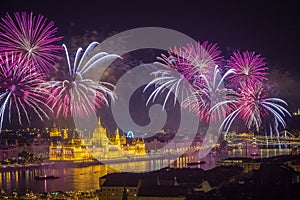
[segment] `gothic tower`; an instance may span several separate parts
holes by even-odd
[[[95,129],[93,133],[92,141],[92,145],[94,145],[100,147],[108,147],[108,144],[109,140],[108,142],[107,132],[106,128],[102,126],[101,121],[99,116],[98,121],[98,125]]]

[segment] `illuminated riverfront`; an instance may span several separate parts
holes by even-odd
[[[36,193],[47,191],[57,191],[61,190],[66,191],[88,191],[91,189],[95,190],[99,188],[99,177],[106,175],[107,173],[118,172],[113,168],[117,168],[121,170],[138,169],[141,171],[149,171],[158,169],[167,162],[173,168],[186,168],[188,163],[198,161],[197,153],[196,155],[187,156],[176,159],[175,162],[167,159],[160,159],[148,161],[118,163],[114,164],[110,164],[110,168],[104,165],[89,166],[77,168],[64,168],[52,166],[46,167],[42,169],[36,169],[7,172],[1,172],[2,177],[1,182],[2,186],[8,194],[12,194],[15,188],[21,194],[25,193],[27,189]],[[207,170],[213,168],[222,158],[233,157],[239,157],[244,156],[247,151],[244,149],[236,149],[227,153],[223,152],[216,154],[218,155],[211,154],[204,159],[205,163],[200,167]],[[291,149],[262,149],[259,151],[259,157],[269,157],[277,155],[285,155],[291,153]],[[60,179],[43,181],[36,185],[37,181],[33,179],[37,175],[41,175],[45,173],[50,174],[60,177]],[[249,153],[251,148],[247,149]],[[28,180],[25,183],[24,180]]]

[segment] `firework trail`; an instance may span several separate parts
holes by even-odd
[[[9,52],[14,54],[25,60],[25,62],[31,61],[30,65],[36,70],[40,70],[47,73],[54,68],[55,60],[60,58],[56,53],[62,49],[60,45],[56,45],[55,43],[61,40],[62,37],[56,37],[57,28],[54,28],[54,22],[50,22],[48,23],[46,18],[42,15],[34,16],[33,13],[27,14],[26,12],[20,13],[16,12],[12,18],[8,13],[1,19],[0,26],[0,52]]]
[[[150,95],[146,103],[147,106],[151,101],[154,102],[158,95],[163,93],[166,92],[166,94],[162,108],[165,110],[166,105],[172,93],[174,93],[174,98],[173,102],[175,107],[176,101],[176,97],[182,98],[181,101],[182,102],[184,101],[185,97],[189,96],[193,93],[193,89],[184,81],[185,77],[177,73],[174,73],[174,71],[170,69],[165,69],[167,70],[159,70],[155,72],[150,73],[155,76],[154,80],[153,80],[147,84],[143,91],[145,92],[148,89],[153,85],[156,86],[154,90]]]
[[[45,108],[51,112],[51,108],[45,103],[47,97],[49,93],[46,89],[40,88],[38,86],[45,83],[44,77],[37,72],[32,72],[32,66],[30,66],[30,63],[23,61],[14,55],[10,55],[6,54],[5,56],[0,56],[0,119],[0,133],[1,131],[5,114],[9,113],[8,114],[9,120],[11,123],[11,117],[13,112],[16,111],[18,117],[18,121],[21,126],[22,124],[22,113],[24,117],[24,114],[29,125],[30,123],[29,110],[33,110],[36,115],[42,120],[45,118],[48,118]]]
[[[283,127],[287,126],[283,117],[290,114],[282,105],[288,106],[284,100],[277,98],[267,98],[266,92],[261,84],[249,85],[242,84],[242,88],[241,92],[238,97],[235,101],[236,108],[228,115],[222,124],[220,128],[221,129],[225,128],[225,132],[227,133],[234,120],[237,118],[241,118],[245,123],[249,130],[253,126],[258,133],[260,127],[262,123],[262,118],[265,118],[267,116],[274,118],[275,122],[280,123]]]
[[[98,43],[93,41],[87,48],[83,54],[83,48],[79,48],[76,53],[74,63],[72,68],[71,63],[66,45],[63,46],[65,50],[68,67],[68,71],[66,77],[62,80],[52,81],[48,81],[43,87],[52,91],[52,95],[47,102],[51,104],[52,109],[56,110],[56,117],[61,115],[66,118],[70,116],[76,115],[81,116],[86,116],[93,112],[103,104],[108,105],[108,97],[112,100],[115,98],[112,90],[114,86],[109,83],[105,82],[97,82],[90,79],[84,78],[84,75],[96,66],[113,59],[120,58],[118,55],[113,54],[109,54],[105,52],[99,52],[94,55],[90,55],[91,52]]]
[[[260,83],[268,79],[266,77],[268,73],[266,72],[268,68],[264,66],[267,64],[264,62],[264,58],[260,57],[260,55],[255,55],[255,52],[250,52],[246,51],[244,52],[236,52],[231,58],[228,63],[229,67],[230,68],[235,70],[234,74],[229,75],[227,81],[229,85],[230,86],[236,89],[241,89],[242,85],[240,84],[244,84],[252,86],[251,87],[255,84]]]
[[[228,107],[234,103],[234,98],[236,97],[236,93],[232,89],[224,88],[224,81],[228,75],[235,73],[233,69],[228,70],[222,77],[217,65],[215,67],[213,77],[211,81],[204,75],[200,75],[204,82],[201,87],[198,87],[196,91],[189,97],[184,101],[184,106],[189,108],[199,116],[201,121],[209,122],[209,120],[215,120],[213,121],[219,120],[219,121],[223,120],[228,112]]]
[[[155,76],[154,81],[152,81],[145,87],[144,92],[151,86],[154,85],[156,89],[152,92],[148,99],[147,104],[152,101],[154,102],[158,95],[166,91],[167,87],[169,90],[166,94],[163,106],[163,109],[165,109],[166,104],[171,95],[172,91],[175,94],[174,99],[174,105],[176,102],[176,97],[183,98],[190,96],[195,92],[194,88],[197,88],[203,84],[203,76],[210,80],[215,66],[221,63],[222,56],[220,56],[220,52],[216,44],[212,44],[207,42],[202,43],[198,42],[195,44],[189,44],[183,47],[171,49],[168,53],[168,56],[162,55],[158,59],[157,63],[165,67],[165,70],[160,70],[151,74]],[[193,88],[184,84],[184,79],[188,80],[192,84]],[[179,73],[174,73],[174,70],[178,72]]]

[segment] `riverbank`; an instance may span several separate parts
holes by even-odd
[[[49,163],[42,163],[34,164],[36,163],[30,164],[23,164],[25,165],[18,164],[14,164],[0,165],[0,172],[5,172],[16,171],[29,170],[43,168],[48,168],[52,166],[54,166],[55,163],[51,162]]]
[[[299,189],[300,184],[299,173],[286,166],[286,161],[295,162],[300,160],[299,155],[284,155],[255,160],[261,163],[260,168],[247,172],[243,171],[242,167],[238,166],[223,166],[215,167],[209,170],[205,170],[198,168],[164,168],[155,171],[144,173],[109,173],[103,176],[96,175],[101,178],[97,185],[97,189],[77,190],[72,191],[56,190],[49,192],[44,192],[38,193],[28,192],[19,194],[15,192],[9,196],[3,191],[4,195],[0,196],[6,199],[103,199],[117,193],[121,197],[124,191],[112,190],[113,189],[134,183],[137,185],[130,185],[136,188],[135,193],[129,193],[137,197],[148,198],[153,198],[166,197],[166,193],[172,198],[174,194],[183,196],[188,199],[240,199],[241,195],[245,199],[252,199],[254,195],[260,199],[266,199],[270,196],[273,199],[285,199],[283,194],[289,194],[290,199],[296,199],[299,195]],[[265,190],[269,191],[268,195],[265,195]],[[239,159],[250,160],[244,157]],[[162,180],[165,185],[160,185]],[[176,186],[173,181],[176,180]],[[279,183],[274,185],[275,181]],[[277,196],[281,198],[273,198]]]
[[[32,192],[28,192],[25,194],[21,196],[18,196],[17,192],[12,195],[6,195],[4,190],[1,190],[0,199],[17,199],[21,200],[38,199],[60,199],[69,200],[80,199],[84,199],[89,200],[87,199],[92,199],[96,200],[99,199],[98,194],[98,190],[96,190],[90,189],[92,190],[84,191],[74,191],[64,192],[60,191],[46,192],[35,194]]]
[[[77,163],[77,167],[73,167],[66,163],[57,164],[55,162],[47,167],[34,169],[22,170],[15,170],[11,172],[6,172],[0,173],[1,177],[0,181],[3,189],[11,196],[14,191],[16,191],[23,196],[27,190],[37,194],[44,192],[61,191],[87,191],[91,189],[99,189],[99,177],[104,176],[108,174],[117,172],[136,171],[146,172],[158,170],[165,166],[169,166],[175,168],[186,168],[188,163],[199,161],[198,153],[177,158],[174,162],[165,158],[146,161],[141,161],[121,162],[113,164],[109,164],[103,165],[103,164],[91,166],[87,163]],[[216,154],[210,154],[206,157],[199,160],[204,160],[206,163],[200,167],[204,170],[209,170],[216,166],[216,163],[229,157],[245,157],[246,153],[246,149],[239,149],[228,152],[226,151],[217,152]],[[291,153],[291,149],[283,149],[279,150],[272,149],[262,150],[257,152],[261,158],[282,155],[287,155]],[[35,180],[35,176],[45,175],[53,175],[61,178],[44,181],[39,181]],[[252,152],[252,149],[248,149],[247,151],[249,159]]]

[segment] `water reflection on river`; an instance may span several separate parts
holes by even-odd
[[[174,163],[172,160],[166,159],[152,160],[126,163],[110,164],[109,166],[101,165],[77,168],[65,168],[61,167],[57,168],[34,169],[30,170],[9,172],[4,172],[0,173],[1,177],[0,181],[0,185],[10,196],[15,189],[20,194],[24,194],[27,190],[35,193],[57,191],[84,191],[92,189],[99,189],[99,177],[111,172],[118,171],[147,171],[156,170],[168,165],[172,167],[179,168],[187,167],[187,163],[199,161],[198,154],[190,154],[192,155],[178,158]],[[206,163],[200,167],[206,169],[210,169],[214,167],[217,161],[229,157],[229,156],[234,157],[251,156],[251,154],[257,154],[261,157],[267,157],[279,155],[289,154],[291,150],[289,149],[260,149],[247,147],[249,149],[234,149],[228,152],[220,152],[216,154],[210,154],[203,159]],[[59,179],[47,180],[35,180],[34,176],[49,174],[59,176]]]

